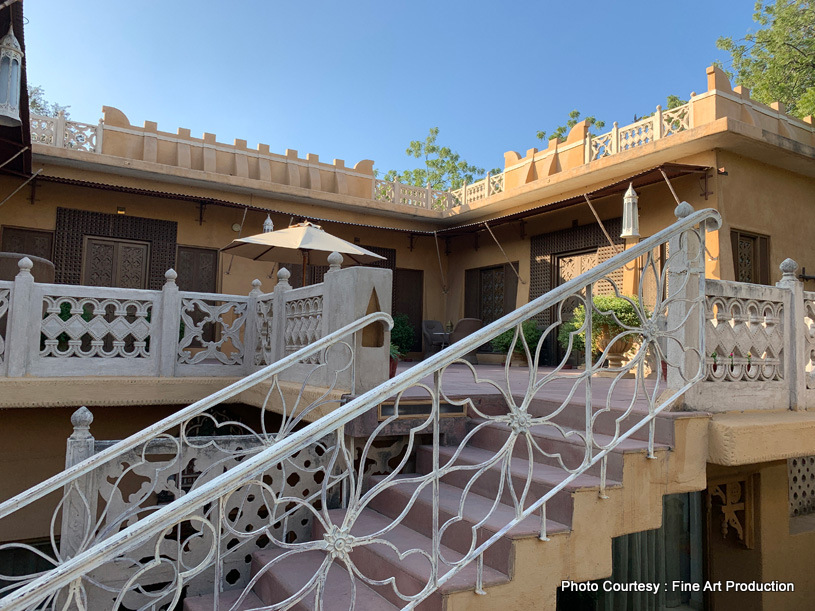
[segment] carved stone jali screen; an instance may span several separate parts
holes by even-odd
[[[161,290],[166,270],[175,266],[177,223],[170,221],[62,208],[57,208],[56,227],[54,239],[54,258],[56,283],[78,284],[82,282],[83,265],[87,263],[84,249],[88,238],[100,238],[95,247],[99,256],[111,256],[128,269],[123,280],[130,283],[141,282],[140,273],[147,279],[142,286],[147,289]],[[122,243],[129,242],[127,246],[118,250],[100,244],[105,238]],[[101,283],[105,274],[100,267],[97,271]],[[140,259],[147,265],[140,269]]]

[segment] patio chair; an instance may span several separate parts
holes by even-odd
[[[454,343],[462,339],[480,329],[483,325],[482,319],[470,318],[463,318],[456,323],[455,327],[450,335],[450,344]],[[476,363],[476,356],[477,348],[461,357],[464,359],[472,363]]]
[[[443,348],[450,343],[450,334],[446,332],[441,322],[436,320],[424,320],[422,323],[422,332],[425,344],[425,353],[429,355]]]

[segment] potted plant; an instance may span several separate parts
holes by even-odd
[[[626,329],[617,322],[630,327],[637,327],[641,325],[638,309],[639,304],[636,297],[597,296],[593,298],[594,309],[592,315],[592,353],[598,355],[608,349],[607,359],[610,367],[621,367],[624,359],[624,354],[630,350],[638,340],[637,334],[630,333],[618,339],[609,345],[613,339]],[[574,309],[572,319],[562,324],[558,333],[558,341],[562,347],[568,348],[571,337],[573,352],[582,353],[585,348],[585,331],[571,335],[583,326],[586,319],[585,307],[581,305]]]
[[[394,325],[391,331],[391,343],[397,347],[399,354],[399,358],[403,358],[413,347],[415,339],[415,329],[407,315],[403,313],[398,313],[393,316]]]
[[[402,354],[399,348],[395,343],[391,342],[390,345],[390,353],[389,374],[389,378],[395,377],[397,368],[398,361],[402,358]]]
[[[494,351],[501,354],[506,354],[512,364],[513,360],[516,364],[522,364],[525,360],[525,355],[523,343],[520,337],[516,340],[515,346],[512,355],[508,354],[510,347],[515,336],[516,328],[511,328],[492,339],[490,343]],[[522,323],[521,327],[523,335],[530,352],[534,354],[542,334],[535,321],[531,320],[527,320]]]

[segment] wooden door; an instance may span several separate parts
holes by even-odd
[[[180,290],[187,291],[211,293],[216,292],[217,276],[218,251],[211,249],[179,246],[177,252],[177,261],[178,283]]]
[[[90,286],[103,286],[144,289],[147,285],[149,266],[149,243],[86,236],[84,241],[83,256],[82,284]]]
[[[414,341],[411,351],[422,352],[422,335],[421,326],[423,318],[423,270],[395,269],[393,278],[394,290],[394,300],[392,310],[393,314],[401,313],[406,314],[414,330]]]

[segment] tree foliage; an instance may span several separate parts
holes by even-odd
[[[68,106],[64,106],[56,103],[50,102],[45,98],[45,92],[41,86],[36,86],[28,85],[29,108],[31,113],[44,116],[56,117],[60,111],[64,112],[66,119],[69,117]]]
[[[748,32],[744,38],[735,40],[730,37],[718,38],[717,46],[731,54],[731,70],[727,71],[730,78],[734,77],[737,83],[750,89],[752,98],[767,104],[776,101],[784,103],[789,113],[801,117],[815,113],[815,0],[776,0],[766,3],[759,0],[755,5],[754,21],[762,27],[755,32]]]
[[[565,124],[556,127],[551,133],[543,130],[536,133],[537,137],[540,141],[556,138],[561,141],[564,140],[570,130],[580,121],[581,113],[576,109],[571,111]],[[593,126],[601,130],[606,124],[602,121],[598,120],[593,115],[584,118],[590,128]],[[549,137],[547,139],[547,133],[550,133]]]
[[[483,177],[485,170],[469,163],[449,147],[438,145],[439,127],[432,127],[426,139],[411,141],[406,151],[407,155],[413,158],[424,160],[424,167],[406,170],[402,172],[391,170],[385,174],[384,179],[390,181],[397,181],[414,186],[425,187],[429,186],[434,189],[441,190],[452,190],[461,187],[465,181],[469,184]],[[492,173],[500,172],[500,169],[491,169]]]

